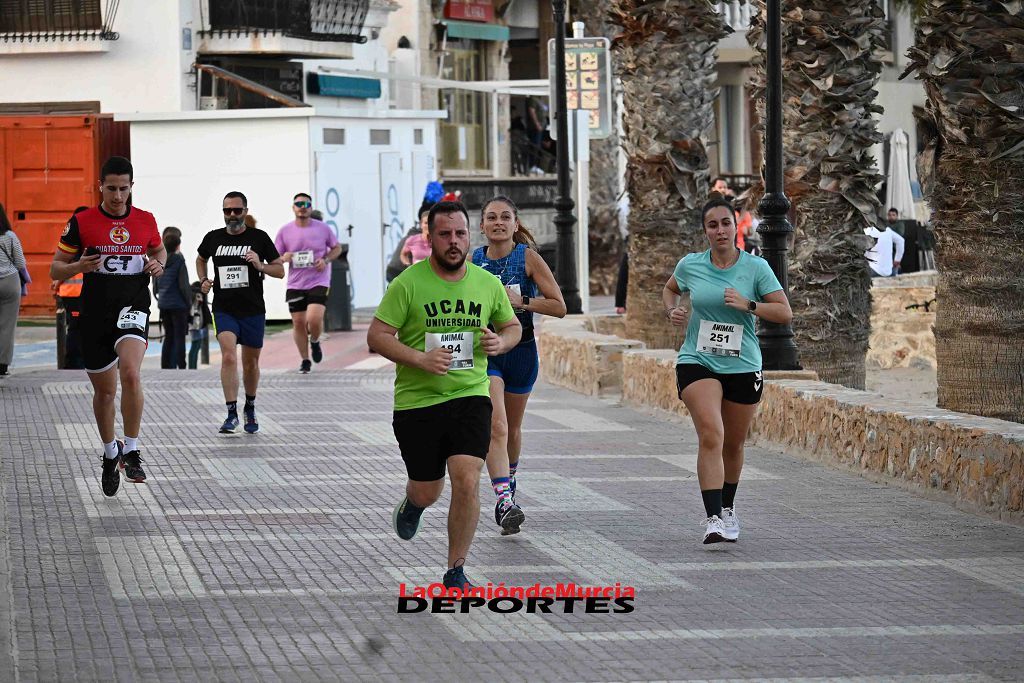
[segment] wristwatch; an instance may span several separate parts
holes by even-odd
[[[756,311],[757,303],[756,301],[750,300],[747,307],[750,312],[752,313]]]
[[[528,296],[521,296],[522,300],[521,307],[524,309],[529,305],[530,301],[530,297]]]

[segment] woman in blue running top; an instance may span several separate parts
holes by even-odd
[[[686,255],[678,264],[661,293],[666,312],[673,325],[687,325],[685,340],[679,352],[676,369],[678,392],[693,420],[699,442],[697,474],[707,516],[704,544],[738,540],[739,522],[734,509],[734,499],[744,459],[744,440],[762,394],[762,359],[755,331],[755,317],[774,323],[789,323],[793,315],[782,287],[766,261],[736,248],[736,214],[730,202],[718,197],[707,202],[702,211],[703,228],[711,249]],[[689,293],[690,313],[679,306],[682,293]]]
[[[498,499],[495,508],[495,521],[501,526],[503,535],[518,533],[525,518],[523,511],[515,502],[516,476],[521,449],[521,427],[528,399],[538,375],[539,365],[538,353],[534,335],[533,312],[562,318],[566,313],[566,307],[560,290],[548,266],[536,250],[532,235],[519,221],[517,207],[508,197],[497,196],[484,203],[481,214],[481,230],[488,243],[473,252],[473,263],[487,270],[501,280],[523,329],[520,345],[505,354],[487,359],[493,410],[490,448],[487,457],[487,465],[493,489]]]

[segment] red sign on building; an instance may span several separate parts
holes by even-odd
[[[444,10],[444,17],[450,19],[483,22],[493,22],[494,18],[494,11],[492,0],[447,0]]]

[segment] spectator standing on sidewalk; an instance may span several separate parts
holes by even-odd
[[[159,310],[164,336],[161,352],[161,369],[186,369],[185,339],[187,334],[191,295],[186,262],[180,251],[181,239],[181,231],[177,227],[169,226],[164,229],[162,236],[164,246],[167,252],[167,262],[163,274],[158,278],[154,278],[153,287]]]
[[[872,271],[872,277],[889,277],[899,273],[899,266],[904,254],[905,239],[890,226],[886,226],[882,231],[875,227],[864,228],[864,233],[875,240],[874,245],[864,253]]]
[[[188,356],[188,369],[197,369],[200,352],[204,341],[208,336],[209,327],[212,320],[212,315],[206,300],[206,296],[202,291],[201,281],[194,281],[191,285],[191,302],[189,322],[189,333],[191,344]]]
[[[25,269],[26,263],[21,243],[11,227],[4,207],[0,203],[0,376],[8,374],[8,370],[13,358],[15,332],[23,293],[22,279],[19,273]]]

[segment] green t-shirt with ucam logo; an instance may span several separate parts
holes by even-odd
[[[487,375],[487,355],[480,344],[481,328],[490,324],[501,325],[516,317],[501,281],[485,270],[468,262],[466,275],[455,283],[438,277],[427,258],[407,268],[391,283],[375,313],[376,318],[398,330],[397,338],[405,345],[420,351],[425,351],[443,345],[453,350],[453,361],[450,370],[442,376],[398,364],[396,368],[394,407],[395,411],[425,407],[468,396],[489,396],[489,381]]]

